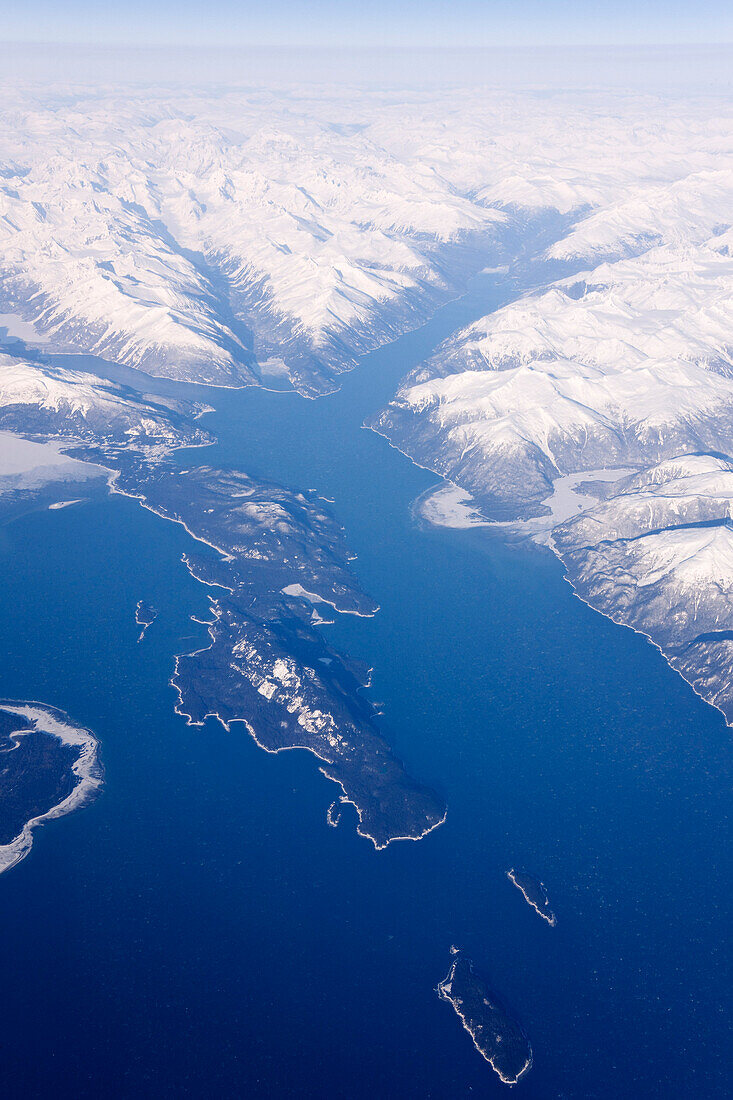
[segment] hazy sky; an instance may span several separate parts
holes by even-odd
[[[702,4],[684,0],[443,0],[195,0],[26,0],[5,3],[0,38],[5,41],[68,42],[126,45],[190,45],[243,46],[252,45],[475,46],[581,44],[718,43],[733,41],[733,1],[707,0]]]

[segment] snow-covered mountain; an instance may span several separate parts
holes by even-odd
[[[14,355],[0,353],[0,428],[31,439],[61,441],[68,449],[76,445],[123,452],[140,451],[150,460],[179,446],[205,444],[210,437],[194,423],[205,408],[197,403],[134,395],[129,389],[81,371],[62,368],[43,361],[33,361]]]
[[[535,512],[557,476],[605,465],[647,464],[693,450],[732,450],[733,441],[733,263],[725,233],[696,244],[659,245],[634,258],[610,262],[513,303],[464,330],[404,384],[394,403],[381,416],[375,425],[409,453],[467,489],[497,512],[520,515]],[[733,201],[733,169],[723,214]]]
[[[671,239],[682,206],[711,231],[729,181],[719,173],[720,154],[730,147],[729,115],[723,107],[619,97],[610,104],[590,97],[510,96],[478,90],[441,93],[241,90],[108,89],[103,93],[23,88],[0,92],[0,307],[17,311],[60,349],[84,350],[157,374],[230,386],[251,382],[284,364],[298,387],[310,393],[332,389],[334,375],[354,364],[354,357],[415,324],[458,288],[472,270],[510,257],[531,219],[550,219],[559,235],[573,230],[551,255],[555,263],[590,254],[634,253],[650,234],[645,212],[664,210],[665,231],[653,228],[654,239]],[[698,179],[708,188],[706,201],[691,201]]]
[[[615,621],[645,633],[661,648],[672,665],[709,701],[721,709],[729,722],[733,722],[733,665],[730,660],[733,617],[733,461],[710,455],[687,455],[664,463],[605,488],[611,494],[589,510],[555,528],[552,541],[579,596]]]
[[[261,365],[271,357],[285,361],[302,389],[333,389],[329,375],[353,364],[353,356],[394,335],[452,291],[467,262],[462,249],[491,239],[507,218],[461,194],[428,163],[406,163],[369,138],[362,126],[344,130],[326,120],[335,103],[321,103],[322,119],[310,117],[288,96],[278,99],[261,93],[202,97],[154,93],[94,99],[7,103],[1,140],[0,245],[3,300],[62,348],[83,349],[156,374],[228,386],[251,382],[259,374],[251,344]]]
[[[634,540],[651,533],[673,528],[688,528],[707,523],[721,523],[733,518],[733,460],[710,454],[685,454],[613,483],[607,482],[593,486],[593,491],[607,498],[567,522],[554,527],[553,544],[560,550],[597,545],[605,541]]]
[[[622,184],[611,201],[596,195],[597,208],[581,217],[546,250],[547,265],[564,274],[460,331],[404,382],[393,402],[375,418],[373,426],[412,457],[468,491],[489,520],[513,521],[512,531],[550,539],[580,597],[613,619],[648,635],[689,682],[733,722],[733,523],[733,428],[733,161],[730,123],[709,118],[708,127],[715,164],[701,168],[698,150],[679,162],[679,178],[656,184]],[[578,488],[587,471],[590,496],[573,498],[581,514],[559,523],[548,502],[567,478]],[[623,466],[640,472],[619,481],[614,472]]]

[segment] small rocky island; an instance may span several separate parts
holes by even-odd
[[[519,889],[528,905],[553,928],[556,924],[556,917],[550,906],[549,899],[545,885],[540,880],[525,872],[512,869],[506,872],[508,879]]]
[[[521,1026],[510,1016],[480,976],[475,973],[471,961],[456,953],[447,977],[436,987],[439,997],[451,1004],[478,1051],[491,1066],[504,1084],[514,1085],[530,1071],[533,1059],[531,1045]]]
[[[141,600],[137,602],[135,618],[136,623],[142,628],[138,637],[138,643],[142,642],[148,628],[158,618],[158,611],[149,604]]]

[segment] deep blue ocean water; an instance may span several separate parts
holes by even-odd
[[[117,496],[58,511],[36,511],[0,528],[1,695],[50,702],[95,731],[101,739],[107,786],[96,803],[37,832],[31,857],[0,879],[1,1089],[3,1096],[490,1097],[507,1093],[433,989],[448,970],[450,944],[464,948],[529,1033],[536,1064],[516,1091],[527,1098],[718,1097],[730,1094],[730,732],[642,638],[607,621],[576,600],[550,554],[507,546],[488,532],[423,529],[410,518],[410,503],[436,480],[360,424],[392,394],[399,378],[454,328],[498,303],[503,292],[485,278],[423,328],[366,359],[337,395],[316,401],[261,391],[209,394],[219,410],[205,421],[221,441],[195,460],[225,463],[333,498],[363,585],[382,607],[373,620],[346,616],[324,629],[330,642],[374,666],[372,696],[384,706],[385,730],[414,776],[438,787],[450,806],[446,824],[419,843],[396,843],[380,854],[355,833],[350,807],[335,831],[324,816],[335,791],[306,752],[265,755],[240,728],[190,728],[173,713],[172,654],[200,644],[206,632],[188,617],[206,609],[205,591],[179,562],[190,543],[185,532]],[[504,874],[513,865],[543,878],[559,921],[552,930],[532,912]],[[138,598],[161,610],[140,646],[133,614]]]

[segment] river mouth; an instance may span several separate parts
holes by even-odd
[[[381,609],[372,619],[343,615],[319,628],[329,643],[374,668],[368,697],[379,703],[389,735],[413,774],[435,786],[449,803],[447,823],[418,844],[393,845],[379,854],[355,835],[348,805],[336,830],[325,819],[331,791],[306,752],[267,757],[238,726],[229,734],[212,721],[194,731],[173,714],[172,656],[206,635],[188,616],[207,614],[203,590],[178,563],[191,544],[185,533],[119,497],[22,517],[3,533],[0,609],[6,696],[49,699],[95,732],[101,741],[108,787],[94,805],[39,837],[31,859],[3,881],[4,1064],[0,1074],[8,1095],[49,1093],[61,1076],[78,1095],[96,1095],[116,1078],[130,1094],[331,1095],[459,1096],[501,1089],[432,993],[455,941],[488,973],[530,1034],[536,1063],[521,1086],[527,1096],[721,1095],[727,1066],[718,950],[727,937],[725,817],[730,749],[722,719],[696,698],[644,640],[609,623],[573,598],[558,561],[485,530],[426,529],[413,522],[409,505],[436,480],[361,424],[391,396],[398,381],[456,327],[498,305],[513,288],[486,275],[427,325],[367,358],[335,394],[312,402],[292,392],[195,390],[215,410],[202,420],[218,441],[194,458],[323,495],[344,528],[360,583]],[[559,924],[551,930],[531,912],[505,875],[512,866],[524,866],[548,885]],[[141,599],[160,611],[140,645],[134,610]],[[161,382],[161,396],[193,395],[191,387]],[[38,1057],[39,1026],[47,1047]]]

